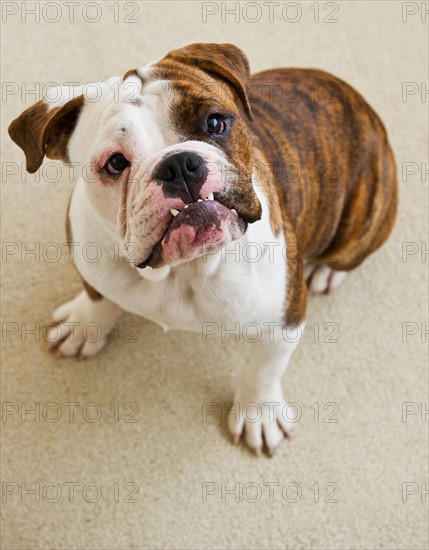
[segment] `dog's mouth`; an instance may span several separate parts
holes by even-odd
[[[171,221],[162,237],[154,246],[149,256],[135,267],[142,269],[147,267],[158,268],[164,265],[173,265],[184,260],[190,260],[203,255],[211,246],[216,245],[226,244],[241,237],[245,231],[247,224],[238,214],[235,209],[230,209],[214,198],[213,192],[208,197],[186,205],[181,210],[171,209]]]

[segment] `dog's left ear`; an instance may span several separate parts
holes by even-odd
[[[227,82],[231,86],[238,96],[249,119],[253,122],[253,117],[248,98],[248,94],[250,83],[250,71],[248,59],[242,50],[231,44],[200,43],[196,43],[185,47],[169,52],[164,59],[170,58],[183,63],[197,67],[212,76]]]

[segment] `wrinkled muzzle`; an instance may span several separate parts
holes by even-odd
[[[243,176],[229,164],[216,148],[203,142],[187,142],[193,145],[192,149],[172,147],[167,150],[152,163],[150,170],[144,171],[143,178],[134,177],[128,206],[129,218],[125,242],[139,252],[133,254],[132,263],[139,268],[151,267],[156,268],[191,260],[203,255],[212,246],[226,244],[241,237],[246,230],[249,217],[246,207],[246,200],[240,201]]]

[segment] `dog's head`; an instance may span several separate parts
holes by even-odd
[[[45,157],[76,163],[80,167],[91,202],[101,216],[115,231],[126,252],[132,250],[132,263],[138,267],[172,265],[203,255],[208,245],[227,243],[240,237],[246,230],[247,225],[261,218],[261,208],[252,184],[252,148],[245,118],[252,119],[247,93],[250,81],[248,61],[242,51],[229,44],[196,44],[171,52],[161,60],[107,81],[73,89],[71,94],[65,94],[66,88],[54,89],[51,95],[23,112],[9,127],[10,136],[25,152],[28,172],[35,172]]]

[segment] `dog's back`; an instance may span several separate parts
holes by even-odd
[[[304,258],[311,258],[319,263],[330,262],[333,269],[346,270],[354,268],[387,239],[395,220],[397,200],[397,184],[395,163],[384,127],[378,116],[359,94],[343,81],[323,71],[299,69],[275,69],[256,74],[252,78],[250,101],[255,120],[250,129],[257,147],[262,149],[271,169],[283,216],[288,216]]]

